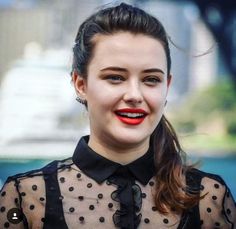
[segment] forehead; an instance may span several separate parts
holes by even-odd
[[[147,35],[139,34],[133,34],[129,32],[120,32],[110,35],[101,35],[103,34],[96,35],[93,39],[94,46],[93,55],[91,62],[91,64],[96,64],[102,67],[109,65],[128,65],[133,66],[135,63],[136,69],[138,66],[143,67],[153,67],[157,66],[159,67],[166,68],[166,57],[164,49],[162,43],[158,40],[151,37]]]

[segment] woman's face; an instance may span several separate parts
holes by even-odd
[[[87,100],[89,117],[90,123],[91,137],[105,144],[110,144],[127,147],[127,145],[148,144],[150,136],[159,122],[162,115],[170,82],[167,78],[167,69],[166,56],[162,44],[157,40],[146,35],[139,34],[135,35],[128,32],[121,32],[111,35],[96,35],[94,38],[95,45],[94,54],[88,66],[88,73],[86,81],[78,76],[75,82],[75,87],[82,97]]]

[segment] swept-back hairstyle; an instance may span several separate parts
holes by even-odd
[[[167,78],[170,74],[171,62],[170,52],[167,33],[159,20],[140,9],[124,3],[121,3],[120,5],[113,7],[103,9],[94,14],[81,24],[75,40],[75,45],[73,49],[74,54],[73,61],[72,72],[76,71],[81,76],[86,79],[87,75],[87,67],[93,55],[93,51],[96,44],[93,39],[95,35],[103,34],[104,35],[111,35],[121,31],[129,32],[135,34],[143,34],[151,37],[161,42],[165,51],[167,63]],[[186,166],[183,159],[184,154],[174,130],[171,125],[163,115],[160,121],[151,136],[151,147],[153,147],[155,154],[156,175],[155,176],[156,183],[154,196],[155,204],[159,212],[164,214],[174,210],[178,214],[189,208],[193,207],[200,198],[192,192],[186,191],[188,190],[183,179],[183,176],[190,167]]]

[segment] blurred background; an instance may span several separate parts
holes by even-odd
[[[111,1],[99,0],[0,0],[0,189],[8,176],[31,169],[40,167],[52,160],[71,156],[78,140],[83,135],[89,133],[86,109],[75,100],[76,96],[72,85],[70,76],[74,39],[81,22],[103,5],[112,3]],[[195,162],[200,160],[200,169],[221,175],[230,187],[235,198],[236,196],[236,68],[236,4],[229,0],[221,1],[187,0],[158,0],[152,1],[130,0],[125,2],[139,6],[158,18],[164,25],[170,38],[171,48],[173,82],[168,99],[167,110],[167,116],[178,132],[183,148],[187,152],[189,162]],[[121,1],[113,1],[113,4]]]

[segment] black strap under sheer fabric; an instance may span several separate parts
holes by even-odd
[[[201,228],[200,215],[199,211],[199,207],[200,206],[196,205],[194,207],[184,212],[179,225],[177,229],[190,229],[188,228],[195,229],[199,229]],[[186,183],[194,193],[199,192],[200,194],[200,188],[202,177],[197,171],[198,170],[193,169],[193,170],[187,172],[186,175]]]
[[[141,191],[140,187],[136,184],[135,185],[135,180],[133,176],[125,166],[121,166],[111,177],[107,178],[109,183],[117,185],[117,190],[116,190],[111,194],[111,198],[116,201],[120,203],[120,210],[118,210],[114,213],[113,217],[113,221],[116,227],[118,227],[122,229],[136,229],[140,223],[142,217],[141,213],[137,213],[141,210],[142,204],[142,200]]]
[[[55,161],[50,164],[47,167],[43,168],[43,173],[45,182],[46,194],[46,198],[45,219],[44,225],[43,229],[51,229],[53,228],[68,229],[68,228],[65,221],[63,210],[62,199],[57,178],[57,161]]]

